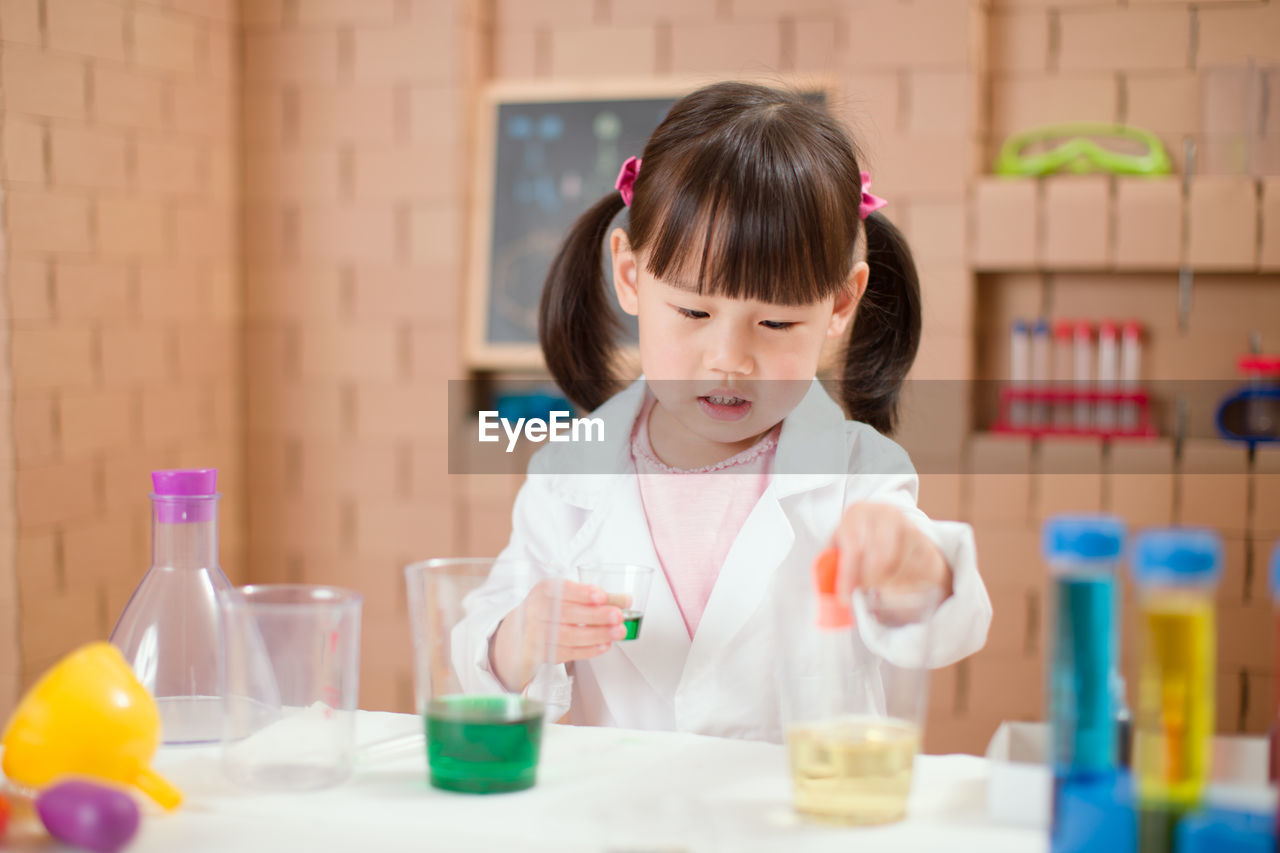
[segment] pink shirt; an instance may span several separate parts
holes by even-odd
[[[655,551],[691,638],[695,633],[729,549],[745,521],[767,487],[776,450],[778,425],[752,446],[734,456],[713,465],[695,469],[676,469],[661,462],[651,448],[647,424],[655,399],[649,396],[633,428],[630,450],[636,468],[642,503]]]

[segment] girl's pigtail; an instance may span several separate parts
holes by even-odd
[[[614,372],[618,336],[623,329],[612,308],[612,298],[603,271],[603,242],[613,218],[625,207],[620,194],[615,192],[603,198],[578,218],[563,242],[548,271],[539,305],[539,340],[547,367],[560,388],[576,405],[587,411],[595,409],[620,389],[621,381]]]
[[[916,356],[921,334],[922,314],[919,280],[910,250],[901,232],[883,215],[877,212],[864,219],[867,244],[867,259],[870,270],[867,288],[857,308],[845,354],[841,390],[842,402],[848,417],[867,423],[886,435],[891,434],[897,419],[898,399],[902,384]]]

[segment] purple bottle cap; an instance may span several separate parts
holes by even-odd
[[[152,477],[158,521],[163,523],[208,522],[216,516],[216,486],[217,470],[212,468],[198,469],[176,469],[153,471]]]
[[[151,476],[156,495],[175,496],[188,496],[213,495],[216,491],[217,470],[212,468],[201,469],[175,469],[154,471]]]

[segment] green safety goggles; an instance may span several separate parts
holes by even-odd
[[[1011,136],[1002,146],[994,166],[995,174],[1014,176],[1041,176],[1063,171],[1079,174],[1098,172],[1127,175],[1164,175],[1172,172],[1171,161],[1160,139],[1148,131],[1124,125],[1105,123],[1066,123],[1036,128]],[[1096,141],[1109,139],[1141,143],[1147,149],[1140,154],[1126,153],[1108,149]],[[1034,154],[1023,153],[1029,145],[1062,139],[1059,144]]]

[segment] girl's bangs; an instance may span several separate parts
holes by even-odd
[[[785,305],[811,304],[839,292],[847,281],[859,228],[857,213],[836,194],[837,180],[820,180],[813,169],[777,168],[741,169],[741,152],[702,152],[689,159],[658,186],[651,186],[647,206],[652,213],[653,233],[646,238],[647,270],[658,279],[706,294]]]

